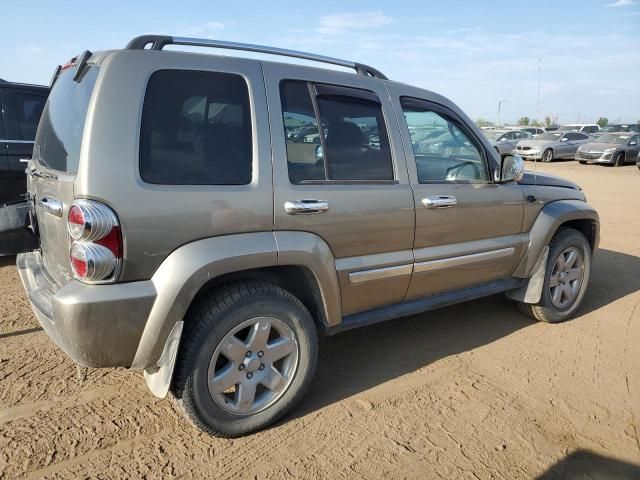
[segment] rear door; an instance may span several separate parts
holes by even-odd
[[[46,100],[46,94],[36,90],[25,88],[2,89],[2,102],[4,114],[7,154],[7,187],[3,193],[8,201],[18,200],[22,194],[26,193],[26,179],[25,172],[27,160],[31,158],[36,131]]]
[[[8,144],[4,124],[4,118],[1,100],[2,100],[2,91],[0,88],[0,206],[9,201],[11,197],[9,189],[11,188],[11,174],[9,170],[8,157]]]
[[[521,187],[517,183],[499,184],[491,180],[496,160],[480,140],[480,135],[469,127],[470,121],[463,119],[463,115],[443,105],[441,97],[426,98],[425,92],[404,85],[389,84],[392,98],[396,105],[408,159],[407,163],[416,207],[416,229],[414,247],[415,264],[407,301],[478,285],[509,277],[518,264],[524,249],[524,237],[521,233],[523,214],[523,196]],[[419,143],[413,140],[418,137],[423,138]]]
[[[322,238],[332,250],[340,284],[343,316],[402,301],[409,284],[413,262],[414,206],[402,147],[393,110],[383,83],[377,79],[351,74],[277,64],[265,63],[263,67],[268,98],[272,141],[274,177],[274,229],[310,232]],[[307,133],[302,139],[299,130]]]
[[[44,261],[47,269],[59,282],[64,283],[70,279],[69,256],[69,243],[65,216],[69,206],[73,199],[73,186],[79,162],[86,115],[98,73],[98,67],[92,66],[86,67],[77,81],[72,80],[76,70],[76,65],[68,68],[60,74],[45,105],[35,140],[32,159],[27,165],[28,179],[28,189],[34,198],[36,215]]]

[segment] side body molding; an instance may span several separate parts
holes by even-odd
[[[527,252],[513,274],[514,277],[529,278],[544,249],[548,244],[560,225],[570,220],[591,220],[595,226],[593,251],[597,249],[599,241],[599,217],[597,211],[585,202],[577,200],[557,200],[549,203],[542,208],[529,233],[529,246]]]

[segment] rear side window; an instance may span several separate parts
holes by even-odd
[[[250,105],[247,84],[241,76],[227,73],[173,70],[162,70],[154,73],[149,81],[143,107],[140,160],[140,173],[143,180],[148,183],[174,185],[241,185],[250,183],[252,175],[252,139]]]
[[[69,68],[62,72],[55,83],[47,101],[37,131],[34,148],[34,157],[41,163],[55,170],[72,173],[77,172],[81,145],[87,111],[98,73],[98,67],[88,67],[82,74],[78,82],[72,81],[77,68]]]
[[[3,94],[4,114],[6,120],[7,138],[13,140],[33,141],[35,137],[38,124],[46,101],[47,97],[20,93]]]
[[[290,181],[295,184],[313,181],[390,181],[394,179],[390,146],[380,103],[372,92],[351,92],[348,88],[315,85],[300,81],[284,81],[280,85],[284,126],[286,134],[288,168]]]

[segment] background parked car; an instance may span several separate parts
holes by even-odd
[[[576,159],[580,164],[584,164],[592,162],[597,163],[612,164],[616,166],[621,166],[628,161],[633,163],[640,152],[640,134],[625,132],[618,132],[614,133],[610,133],[599,136],[594,142],[585,143],[578,148],[576,152]]]
[[[539,127],[524,127],[519,130],[526,132],[527,132],[534,138],[541,134],[545,133],[546,129]]]
[[[507,155],[512,153],[520,140],[531,138],[533,137],[529,132],[522,130],[512,130],[510,131],[504,132],[493,138],[488,138],[489,142],[500,155]]]
[[[547,132],[532,139],[520,141],[516,146],[516,153],[526,160],[541,160],[545,162],[549,162],[555,159],[571,158],[575,158],[575,153],[579,146],[595,139],[585,133],[573,131],[568,132],[559,130],[554,132]]]
[[[567,124],[562,126],[557,129],[559,131],[576,131],[585,133],[589,134],[598,133],[601,128],[596,124]]]
[[[18,200],[22,194],[26,193],[26,177],[25,173],[26,163],[20,160],[31,158],[35,134],[49,91],[49,87],[8,82],[0,79],[0,143],[0,205]]]
[[[610,124],[600,129],[601,130],[596,134],[593,135],[597,137],[604,134],[622,132],[640,132],[640,124]]]

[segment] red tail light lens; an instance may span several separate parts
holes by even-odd
[[[82,281],[95,282],[110,282],[116,279],[121,269],[123,248],[121,231],[117,217],[111,208],[99,202],[91,200],[77,200],[71,205],[68,215],[68,229],[72,242],[70,252],[71,265],[75,277]]]

